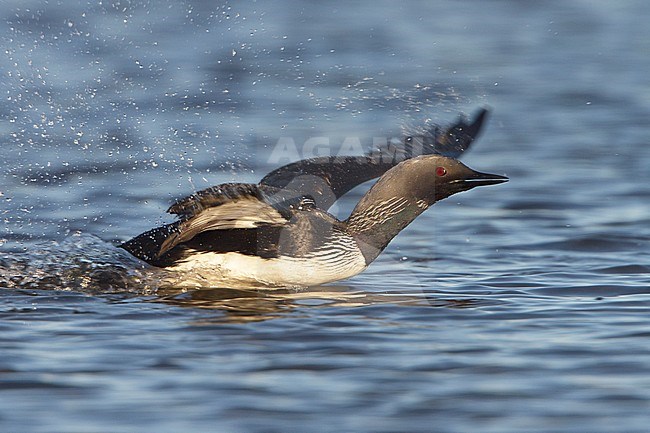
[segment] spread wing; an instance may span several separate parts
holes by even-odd
[[[269,186],[311,196],[319,208],[326,210],[339,198],[355,187],[371,179],[378,177],[399,162],[398,158],[385,157],[383,153],[377,157],[369,156],[345,156],[319,157],[302,160],[281,167],[268,174],[260,181],[260,185]]]
[[[463,115],[453,124],[443,131],[436,127],[430,129],[421,135],[406,137],[402,143],[392,143],[365,156],[351,157],[340,156],[332,157],[319,157],[307,159],[288,164],[269,173],[260,181],[260,185],[292,190],[312,197],[319,208],[326,210],[339,198],[355,187],[367,181],[378,177],[400,162],[415,156],[437,153],[446,156],[456,158],[469,148],[480,132],[488,113],[487,109],[481,107],[469,122]]]
[[[174,203],[167,212],[178,215],[179,221],[145,232],[120,246],[137,257],[149,262],[156,260],[178,245],[190,240],[200,233],[215,230],[244,229],[254,229],[264,226],[283,226],[290,220],[293,209],[298,207],[307,198],[268,187],[264,187],[251,184],[224,184],[200,191]]]
[[[192,239],[199,233],[214,230],[241,229],[253,229],[263,226],[286,224],[290,218],[288,211],[291,205],[281,200],[268,200],[264,190],[256,185],[248,184],[225,184],[200,191],[175,203],[169,208],[168,212],[179,215],[180,221],[177,232],[173,233],[162,243],[159,253],[160,256],[177,245]]]
[[[206,212],[218,212],[226,225],[228,221],[240,221],[245,224],[253,223],[256,216],[262,220],[275,220],[279,214],[279,210],[274,209],[271,205],[265,202],[268,198],[272,198],[277,191],[271,187],[262,187],[254,184],[226,183],[199,191],[172,204],[166,212],[177,215],[182,220],[187,220],[199,217]],[[276,204],[281,199],[275,199]]]
[[[486,108],[479,108],[470,121],[462,114],[456,122],[443,131],[441,131],[435,127],[426,134],[413,138],[423,140],[423,147],[426,149],[433,147],[433,153],[437,153],[444,156],[457,159],[468,149],[480,133],[489,113]]]

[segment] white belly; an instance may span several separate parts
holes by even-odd
[[[323,252],[300,258],[286,257],[266,259],[234,252],[225,253],[203,252],[194,252],[191,257],[173,266],[165,269],[176,274],[165,282],[176,287],[240,287],[244,286],[297,287],[305,287],[318,285],[351,277],[363,271],[367,266],[361,251],[356,247],[341,253]]]

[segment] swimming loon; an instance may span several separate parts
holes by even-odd
[[[272,171],[257,184],[228,183],[206,189],[173,203],[167,212],[179,216],[177,221],[146,232],[120,245],[131,254],[152,265],[176,272],[181,276],[173,285],[223,287],[242,286],[306,287],[348,278],[362,272],[386,247],[397,234],[434,203],[454,194],[480,186],[507,182],[507,177],[474,171],[457,160],[476,138],[486,117],[487,110],[480,109],[470,123],[463,117],[444,131],[434,128],[419,136],[408,136],[397,146],[382,149],[379,153],[355,157],[342,156],[313,158],[295,162]],[[377,177],[381,177],[362,198],[346,220],[341,221],[327,212],[335,201],[356,186]]]

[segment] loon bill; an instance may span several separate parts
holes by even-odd
[[[398,146],[383,149],[378,153],[355,157],[319,157],[298,161],[279,168],[266,175],[259,184],[228,183],[205,189],[174,203],[167,211],[178,216],[178,221],[148,231],[119,246],[148,264],[178,273],[173,286],[224,287],[240,286],[303,287],[322,284],[351,277],[363,271],[386,247],[397,234],[434,203],[452,195],[475,187],[506,182],[508,177],[474,171],[457,160],[478,136],[488,111],[480,108],[470,123],[463,117],[444,131],[434,128],[419,136],[407,136]],[[377,177],[381,177],[361,199],[347,219],[340,221],[327,212],[333,203],[356,186]]]

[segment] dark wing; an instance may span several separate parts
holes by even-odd
[[[332,157],[317,157],[294,162],[272,171],[260,181],[260,185],[283,189],[289,189],[301,194],[313,197],[318,207],[327,210],[339,198],[360,184],[380,176],[388,170],[402,161],[416,156],[436,153],[455,158],[461,155],[471,144],[478,135],[489,111],[481,107],[469,123],[463,115],[453,124],[442,132],[436,127],[429,129],[422,135],[406,137],[402,143],[391,143],[365,156],[351,157],[340,156]]]
[[[178,232],[179,221],[159,227],[158,227],[143,233],[118,246],[127,251],[134,256],[144,261],[153,265],[157,265],[157,261],[161,255],[160,250],[162,245],[169,237]]]
[[[412,137],[412,139],[421,139],[425,150],[433,146],[433,151],[428,153],[437,153],[444,156],[457,159],[467,150],[478,136],[487,118],[488,110],[480,107],[474,115],[470,123],[462,114],[457,121],[445,130],[441,132],[435,127],[428,131],[430,132],[419,137]]]
[[[284,190],[296,191],[295,193],[312,197],[318,208],[325,210],[329,209],[334,202],[353,188],[369,180],[380,176],[386,171],[399,162],[397,158],[384,157],[381,153],[378,157],[368,156],[349,156],[319,157],[302,160],[281,167],[266,175],[260,182],[260,186],[268,186]]]
[[[215,230],[246,229],[255,229],[262,226],[281,226],[286,224],[291,217],[292,208],[299,207],[306,198],[270,188],[249,184],[224,184],[200,191],[175,203],[169,208],[168,212],[179,216],[179,221],[151,230],[136,237],[120,246],[139,258],[148,262],[155,261],[178,245],[188,241],[203,232]]]
[[[275,193],[280,193],[273,188],[261,186],[253,184],[231,183],[226,183],[199,191],[172,204],[166,212],[177,215],[182,220],[186,220],[197,216],[205,211],[216,208],[221,209],[226,222],[234,219],[235,215],[230,216],[229,212],[237,212],[237,207],[247,208],[250,206],[252,211],[256,205],[262,207],[264,211],[260,216],[262,219],[267,218],[269,204],[264,202],[270,197],[273,197]],[[246,220],[254,214],[249,215],[240,215]],[[281,200],[274,200],[277,202]]]

